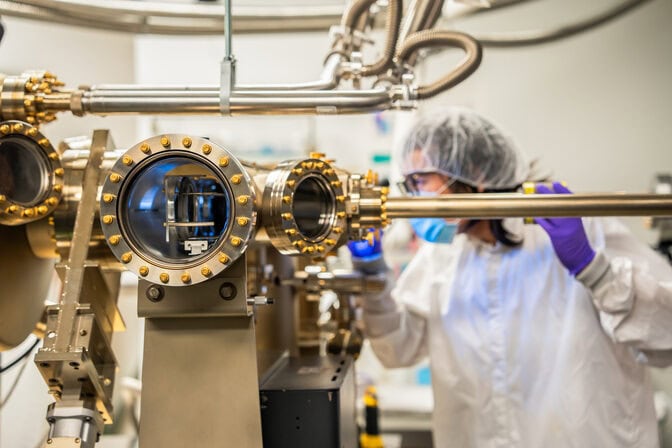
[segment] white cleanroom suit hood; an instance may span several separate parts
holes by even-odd
[[[386,366],[410,366],[429,354],[435,403],[433,428],[436,447],[658,447],[656,419],[646,363],[658,365],[672,364],[672,270],[665,260],[634,238],[618,220],[585,219],[585,227],[597,257],[574,279],[557,259],[546,233],[538,226],[525,226],[522,246],[515,248],[487,244],[460,234],[451,245],[425,244],[402,274],[392,293],[364,300],[364,321],[375,353]]]

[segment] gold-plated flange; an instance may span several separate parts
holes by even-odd
[[[0,225],[20,225],[41,219],[52,213],[61,200],[63,191],[63,169],[60,156],[46,137],[34,126],[25,122],[14,120],[0,122]]]
[[[103,186],[100,206],[103,231],[114,255],[123,262],[128,270],[148,281],[171,286],[194,285],[212,278],[226,269],[243,254],[255,233],[257,220],[257,203],[254,183],[241,163],[227,150],[204,138],[178,134],[168,134],[154,137],[139,143],[127,151],[111,169]],[[191,161],[197,166],[205,167],[216,176],[227,199],[227,209],[215,218],[225,220],[221,235],[204,250],[202,255],[169,260],[159,258],[133,241],[132,232],[122,214],[137,212],[122,205],[127,201],[134,182],[139,181],[140,175],[168,158]],[[191,168],[187,165],[181,168],[186,172]],[[167,187],[163,184],[155,186],[160,189]],[[190,224],[176,222],[177,226]]]
[[[263,222],[272,243],[281,253],[289,255],[308,255],[314,257],[321,257],[336,248],[347,225],[345,201],[341,200],[345,195],[341,180],[330,163],[321,158],[322,154],[312,152],[311,158],[300,160],[293,160],[282,162],[267,177],[263,197]]]
[[[45,71],[28,71],[16,76],[6,76],[0,80],[0,119],[6,120],[13,119],[21,120],[30,124],[37,125],[50,122],[56,119],[56,115],[45,107],[45,95],[62,94],[64,103],[69,105],[68,93],[58,91],[65,84],[58,80],[55,74]]]

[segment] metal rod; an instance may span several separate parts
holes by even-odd
[[[232,21],[231,6],[231,0],[225,0],[225,59],[230,60],[232,57],[232,29],[231,25]]]
[[[235,88],[228,100],[229,114],[330,114],[364,112],[388,109],[392,107],[394,94],[390,90],[381,88],[366,90],[312,91],[271,90],[267,91],[242,91]],[[82,107],[84,114],[104,115],[121,114],[192,114],[221,115],[219,91],[201,91],[197,93],[166,91],[137,92],[109,91],[92,91],[83,92]]]
[[[642,194],[608,193],[560,195],[487,194],[471,194],[445,195],[434,197],[390,197],[383,207],[389,219],[400,218],[432,217],[453,218],[477,218],[486,219],[512,217],[557,217],[580,216],[672,216],[672,195],[652,194]]]

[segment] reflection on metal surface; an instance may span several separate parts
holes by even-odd
[[[183,135],[172,134],[155,137],[141,142],[130,149],[115,164],[104,182],[100,205],[101,225],[107,241],[114,255],[132,272],[154,283],[170,285],[187,285],[206,281],[225,269],[243,253],[254,234],[257,216],[256,194],[253,182],[245,169],[229,151],[205,139]]]
[[[345,193],[342,181],[329,161],[325,160],[323,154],[313,153],[309,159],[288,161],[281,163],[267,176],[263,199],[263,223],[273,245],[283,254],[304,254],[317,256],[324,255],[336,247],[346,228]]]
[[[0,123],[0,225],[19,225],[41,219],[54,211],[62,197],[64,172],[59,154],[55,150],[48,139],[33,126],[24,122],[12,120]]]
[[[432,217],[455,218],[483,218],[528,217],[532,216],[547,217],[591,216],[672,216],[672,195],[605,193],[580,193],[569,195],[531,195],[498,193],[500,194],[471,194],[445,195],[434,197],[390,197],[385,204],[385,212],[390,219],[399,218]]]

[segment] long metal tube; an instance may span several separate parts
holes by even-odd
[[[385,89],[325,91],[242,91],[235,88],[230,99],[230,115],[245,114],[329,114],[363,112],[390,109],[393,99],[392,92]],[[221,115],[219,91],[186,91],[182,92],[153,90],[149,92],[129,91],[102,91],[93,90],[82,93],[82,109],[84,114],[106,115],[119,114],[192,114]],[[61,107],[55,104],[54,108]]]
[[[650,194],[601,193],[597,194],[580,193],[568,195],[481,194],[470,194],[448,195],[433,197],[389,197],[383,209],[389,219],[400,218],[432,217],[451,218],[477,218],[486,219],[512,217],[556,217],[579,216],[672,216],[672,195]]]
[[[122,96],[127,95],[144,96],[166,95],[169,91],[172,96],[185,96],[219,94],[219,85],[212,84],[196,85],[170,84],[103,84],[93,86],[91,90],[110,96]],[[338,84],[338,70],[343,59],[341,54],[332,54],[327,59],[319,79],[314,81],[294,83],[272,84],[236,84],[236,91],[256,91],[263,90],[267,91],[284,90],[290,91],[295,90],[304,90],[313,91],[334,89]]]

